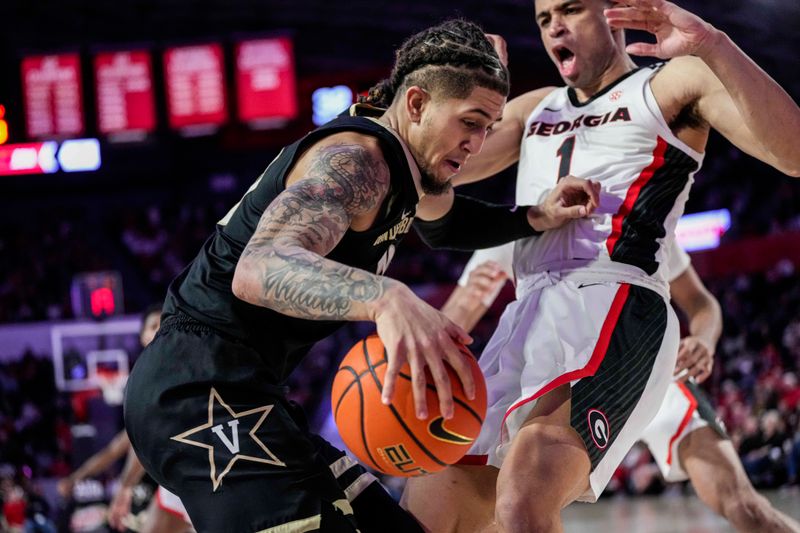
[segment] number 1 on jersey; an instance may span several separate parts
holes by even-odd
[[[570,173],[571,162],[576,140],[574,135],[565,139],[557,151],[557,155],[560,159],[558,174],[558,181]]]

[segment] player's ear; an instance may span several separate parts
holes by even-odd
[[[431,98],[430,94],[420,87],[415,85],[408,88],[405,94],[405,105],[407,113],[411,122],[416,123],[420,122],[423,111],[428,104]]]

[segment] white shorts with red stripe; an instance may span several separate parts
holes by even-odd
[[[665,480],[671,482],[684,481],[689,478],[683,467],[678,452],[679,446],[684,437],[695,430],[708,426],[709,422],[702,417],[698,409],[698,400],[686,385],[682,383],[672,383],[669,387],[666,397],[655,417],[643,432],[641,440],[646,444],[659,467]]]
[[[187,512],[182,502],[178,496],[161,486],[159,486],[156,495],[158,507],[184,520],[187,524],[191,525],[191,521]]]
[[[517,432],[528,417],[538,398],[562,384],[572,383],[571,424],[583,440],[592,463],[589,489],[578,499],[593,502],[600,495],[620,462],[658,410],[671,380],[678,350],[679,332],[677,317],[665,297],[646,287],[609,281],[599,281],[597,276],[561,272],[541,274],[525,295],[507,307],[479,362],[487,381],[489,406],[482,431],[462,464],[488,464],[500,467]]]

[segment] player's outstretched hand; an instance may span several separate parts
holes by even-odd
[[[713,350],[702,340],[697,337],[687,336],[680,341],[678,356],[675,371],[675,375],[680,381],[684,381],[690,378],[694,378],[699,383],[701,383],[710,376],[713,366]]]
[[[591,180],[587,180],[571,176],[567,176],[559,180],[555,188],[551,191],[540,205],[529,208],[528,219],[532,227],[539,232],[560,227],[571,220],[588,216],[599,206],[600,184]]]
[[[73,489],[75,484],[71,478],[67,477],[62,479],[58,481],[57,486],[57,490],[63,499],[68,499],[72,498]]]
[[[469,274],[466,287],[467,293],[471,300],[477,303],[482,303],[487,297],[499,289],[507,281],[507,276],[500,264],[495,261],[489,260],[482,263],[472,270]]]
[[[108,522],[111,527],[118,531],[123,531],[126,529],[125,518],[129,515],[132,501],[132,490],[130,487],[120,486],[113,498],[109,506],[108,517]]]
[[[687,55],[695,55],[702,56],[712,46],[717,30],[699,17],[665,0],[615,0],[614,7],[604,10],[608,24],[614,29],[633,29],[646,31],[655,35],[657,42],[652,44],[648,43],[634,43],[627,46],[626,51],[635,55],[656,57],[666,59]]]
[[[471,337],[461,328],[443,314],[420,299],[405,285],[396,282],[385,294],[384,303],[375,316],[377,332],[387,351],[388,364],[383,386],[382,399],[385,404],[391,403],[400,369],[407,360],[410,366],[415,409],[418,418],[425,419],[429,416],[426,401],[426,367],[430,372],[438,394],[440,410],[444,418],[452,418],[454,409],[451,385],[444,363],[449,363],[460,380],[467,397],[471,399],[475,397],[475,386],[469,362],[466,358],[471,356],[461,351],[461,346],[472,342]]]

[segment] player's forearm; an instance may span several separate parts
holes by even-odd
[[[689,331],[691,336],[697,337],[705,341],[708,346],[714,351],[722,331],[722,316],[720,306],[713,297],[709,297],[698,303],[698,307],[691,315],[689,321]]]
[[[735,44],[724,32],[715,29],[713,36],[697,55],[702,58],[723,84],[743,117],[746,125],[763,146],[775,159],[770,163],[783,172],[792,176],[800,177],[800,152],[796,147],[796,140],[800,135],[800,109],[789,94]]]
[[[457,286],[442,308],[442,312],[449,318],[458,325],[462,327],[465,331],[470,332],[485,314],[489,308],[469,294],[469,289],[461,286]]]
[[[451,209],[441,217],[434,220],[415,219],[415,228],[428,246],[435,248],[471,251],[492,247],[540,233],[531,226],[530,208],[526,206],[512,206],[487,203],[477,199],[461,195],[455,195]],[[539,214],[538,208],[532,208]]]
[[[129,450],[130,446],[130,441],[125,431],[120,431],[108,445],[99,452],[92,456],[77,469],[70,477],[73,482],[77,482],[89,477],[97,475],[105,471]]]
[[[118,456],[112,456],[108,453],[100,452],[86,461],[74,472],[69,476],[72,481],[76,483],[84,479],[98,475],[108,469],[116,460]]]
[[[251,304],[262,306],[293,317],[315,320],[373,320],[382,299],[391,288],[399,282],[330,260],[296,245],[275,244],[264,248],[255,259],[244,253],[239,261],[234,279],[233,292],[239,298]]]
[[[128,452],[125,465],[119,478],[120,484],[124,487],[132,487],[140,482],[145,473],[145,470],[132,448]]]

